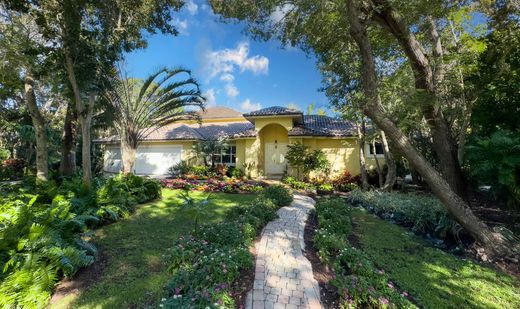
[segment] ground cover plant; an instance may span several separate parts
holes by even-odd
[[[95,190],[88,190],[83,187],[81,179],[77,178],[66,180],[59,186],[52,182],[37,184],[27,183],[9,188],[2,186],[3,199],[0,205],[0,261],[3,272],[0,276],[0,306],[5,307],[41,308],[45,306],[57,281],[63,276],[70,277],[80,269],[93,263],[97,255],[97,249],[92,243],[85,241],[84,235],[101,224],[117,220],[131,212],[134,205],[155,199],[160,195],[160,185],[155,181],[136,176],[131,175],[121,175],[105,181],[101,180]]]
[[[437,248],[432,247],[421,238],[396,225],[371,215],[360,209],[352,209],[352,219],[354,223],[353,232],[359,242],[359,246],[366,257],[393,280],[394,284],[411,295],[416,303],[423,308],[520,308],[520,284],[519,280],[494,269],[477,263],[471,260],[461,258]]]
[[[377,308],[415,308],[415,305],[408,300],[406,291],[399,291],[389,277],[372,263],[363,252],[350,246],[347,239],[352,230],[351,207],[347,206],[343,200],[338,198],[319,199],[316,204],[316,210],[319,227],[315,233],[314,244],[322,261],[333,269],[335,276],[331,283],[338,288],[338,294],[340,295],[342,308],[356,308],[360,307]]]
[[[268,222],[276,218],[276,210],[280,207],[261,194],[258,198],[249,203],[234,208],[228,211],[224,222],[203,225],[180,237],[175,242],[168,255],[169,267],[172,276],[167,285],[168,297],[162,300],[160,306],[167,308],[237,308],[233,297],[235,292],[232,288],[232,284],[238,279],[242,271],[251,270],[254,264],[253,257],[248,249],[263,226]]]
[[[93,282],[76,293],[72,292],[61,295],[60,299],[51,303],[51,308],[125,308],[129,307],[140,308],[157,305],[165,294],[164,289],[172,275],[168,270],[170,253],[168,249],[181,235],[188,234],[194,229],[192,213],[183,207],[182,190],[174,190],[162,188],[162,199],[138,206],[132,215],[114,224],[108,225],[96,230],[91,241],[96,244],[102,256],[104,265],[99,272],[85,274],[85,281],[93,277]],[[211,197],[199,219],[202,225],[224,221],[229,210],[248,204],[258,196],[254,194],[239,194],[211,193]],[[191,191],[190,195],[196,202],[205,200],[208,194],[200,191]],[[77,280],[83,280],[81,274]]]
[[[444,245],[444,239],[452,243],[457,243],[463,231],[461,227],[447,212],[438,199],[432,196],[421,194],[393,192],[367,191],[355,190],[351,192],[350,199],[352,203],[361,205],[370,212],[401,225],[408,227],[414,232],[420,233],[430,238],[436,245]]]

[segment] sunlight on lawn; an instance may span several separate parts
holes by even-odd
[[[172,242],[180,234],[193,228],[191,220],[179,207],[181,201],[178,197],[179,190],[162,189],[162,200],[142,205],[137,207],[135,214],[126,219],[102,228],[97,231],[94,241],[100,248],[103,255],[107,257],[107,265],[97,281],[85,291],[76,296],[70,295],[51,305],[51,308],[110,308],[141,307],[152,304],[160,299],[163,288],[169,277],[167,273],[163,255],[166,254]],[[211,201],[205,214],[203,222],[214,222],[222,219],[226,210],[255,198],[255,195],[213,193]],[[192,192],[198,198],[203,199],[207,194],[199,192]]]
[[[359,239],[364,252],[368,255],[377,266],[383,268],[400,288],[410,293],[416,300],[419,305],[426,308],[520,308],[520,283],[515,279],[507,275],[469,260],[462,259],[438,249],[429,246],[420,238],[408,232],[403,233],[404,229],[398,226],[356,209],[353,213],[354,230]]]

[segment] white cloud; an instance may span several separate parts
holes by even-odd
[[[244,112],[257,110],[261,108],[261,104],[257,103],[253,103],[249,100],[251,99],[247,99],[241,103],[241,108]]]
[[[216,106],[216,93],[214,89],[213,88],[209,88],[204,94],[203,92],[203,95],[206,99],[206,106],[210,107],[212,106]]]
[[[220,76],[220,78],[221,81],[229,82],[233,82],[234,80],[234,76],[232,74],[226,73]]]
[[[196,15],[198,10],[198,6],[193,0],[189,0],[185,3],[185,7],[188,12],[192,15]]]
[[[176,18],[174,18],[172,22],[173,24],[181,35],[187,35],[188,33],[188,22],[187,20],[183,20]]]
[[[209,79],[213,78],[220,74],[233,72],[235,68],[238,68],[241,72],[250,71],[254,74],[267,74],[268,71],[269,59],[264,56],[256,55],[249,57],[249,42],[240,42],[235,49],[225,49],[214,51],[208,51],[205,55],[206,68],[209,72]]]
[[[229,97],[233,98],[239,95],[239,91],[235,85],[231,83],[229,83],[225,85],[225,89],[226,93]]]

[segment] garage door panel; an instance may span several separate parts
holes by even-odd
[[[152,146],[146,145],[137,149],[135,168],[135,172],[138,174],[153,175],[163,175],[167,174],[169,168],[181,161],[182,147],[178,145],[160,146]]]

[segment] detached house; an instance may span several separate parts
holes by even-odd
[[[169,168],[182,160],[194,159],[193,145],[202,140],[226,137],[230,142],[230,147],[216,155],[218,163],[249,169],[253,177],[280,177],[286,172],[291,172],[285,159],[288,143],[300,142],[312,149],[320,149],[326,154],[331,166],[331,174],[336,175],[342,173],[346,168],[353,176],[360,173],[359,147],[357,139],[356,128],[352,123],[341,119],[318,115],[304,115],[301,111],[284,107],[274,106],[243,114],[232,109],[223,107],[211,107],[201,114],[202,123],[192,122],[174,123],[157,130],[139,144],[135,166],[135,174],[160,176],[166,175]],[[105,144],[104,163],[104,172],[116,173],[121,170],[121,156],[118,138],[114,136],[98,140],[98,142]],[[366,146],[365,154],[369,168],[374,166],[375,162],[371,147]],[[376,155],[382,164],[384,158],[380,147],[375,147]]]

